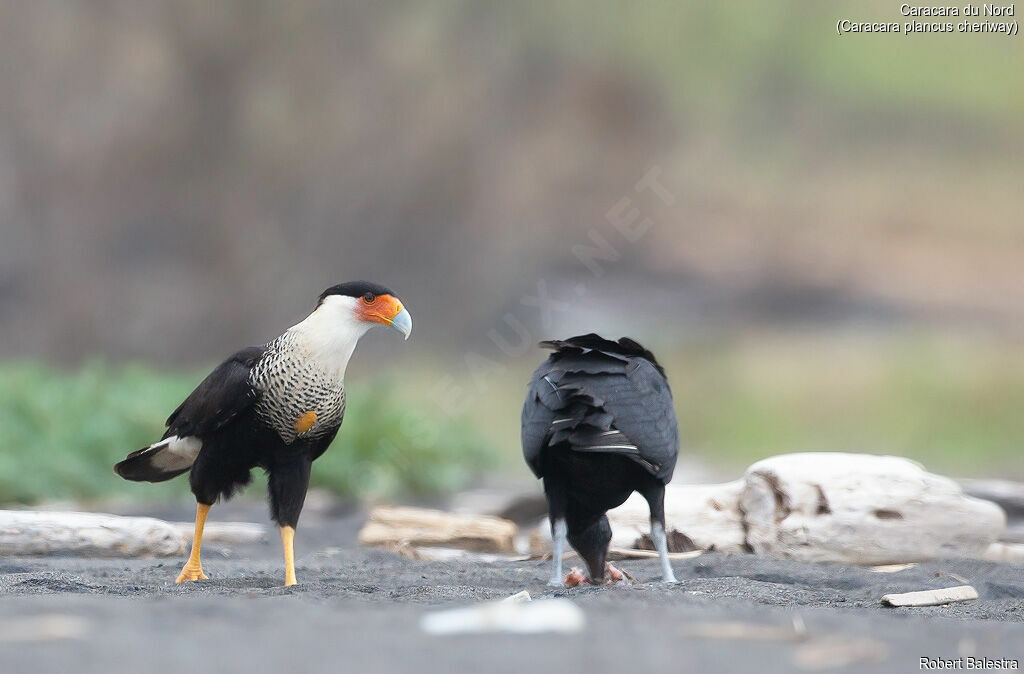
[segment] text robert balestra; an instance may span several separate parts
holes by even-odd
[[[993,658],[972,656],[948,658],[936,657],[926,657],[922,656],[919,660],[919,669],[929,671],[968,670],[973,671],[1018,671],[1020,667],[1019,660],[1010,658]]]

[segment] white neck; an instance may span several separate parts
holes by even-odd
[[[296,338],[296,345],[304,351],[305,355],[339,378],[343,378],[349,361],[359,340],[373,325],[356,318],[353,309],[353,298],[334,296],[330,296],[313,312],[304,320],[287,330]]]

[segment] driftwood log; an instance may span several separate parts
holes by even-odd
[[[1019,563],[1024,563],[1024,544],[999,542],[991,544],[982,556],[982,558],[988,561]]]
[[[43,512],[2,510],[0,514],[0,556],[73,555],[104,557],[147,557],[180,555],[188,549],[186,539],[173,525],[158,519],[142,517],[124,517],[112,515],[74,512]]]
[[[674,534],[681,534],[688,538],[697,549],[727,552],[741,552],[745,550],[745,538],[743,515],[739,508],[739,497],[745,483],[741,480],[728,483],[709,485],[667,485],[665,498],[666,524],[671,544]],[[635,548],[639,540],[650,534],[650,511],[646,500],[635,492],[624,504],[608,513],[609,521],[613,530],[612,547]]]
[[[835,453],[809,453],[778,456],[758,462],[748,469],[739,503],[745,519],[747,543],[755,553],[782,558],[874,565],[960,557],[981,557],[1000,536],[1005,526],[1005,514],[996,504],[964,495],[960,486],[951,479],[928,473],[916,462],[896,457]]]
[[[481,552],[498,553],[515,553],[514,540],[518,528],[513,522],[495,517],[486,516],[454,515],[440,511],[405,507],[377,507],[370,513],[369,520],[359,533],[359,542],[365,545],[392,547],[404,546],[451,547]]]
[[[1010,520],[1024,520],[1024,483],[1006,480],[988,479],[962,479],[958,481],[968,495],[993,502],[1002,507]]]
[[[244,522],[213,522],[207,521],[204,527],[203,538],[203,543],[215,543],[227,545],[251,544],[267,540],[267,527],[261,524]],[[194,536],[194,522],[172,522],[171,524],[185,539],[190,544]]]
[[[995,503],[968,496],[953,480],[926,472],[919,464],[903,458],[841,453],[806,453],[775,456],[752,465],[741,480],[717,485],[668,485],[665,502],[667,530],[688,538],[698,549],[734,552],[747,551],[774,557],[872,566],[961,557],[1013,560],[1020,552],[1011,546],[993,546],[1005,532],[1005,515]],[[612,546],[632,549],[650,529],[647,502],[635,494],[622,506],[608,513],[613,533]],[[531,552],[550,551],[550,531],[545,519],[531,538]]]

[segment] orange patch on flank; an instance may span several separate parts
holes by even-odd
[[[296,433],[301,434],[310,430],[317,420],[317,416],[316,412],[311,410],[304,413],[294,422],[293,426]]]

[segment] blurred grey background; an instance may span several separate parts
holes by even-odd
[[[588,295],[586,303],[637,302],[646,316],[674,322],[672,303],[702,319],[831,320],[838,318],[954,321],[980,329],[1019,331],[1023,324],[1024,98],[1021,45],[1015,39],[837,38],[828,20],[841,3],[780,2],[761,7],[679,3],[350,3],[302,2],[5,3],[0,31],[0,308],[0,356],[54,358],[70,364],[92,354],[173,364],[210,360],[299,318],[322,288],[341,279],[369,278],[394,286],[416,312],[418,348],[458,347],[482,335],[542,275],[554,282],[583,270],[569,251],[594,227],[608,229],[605,214],[651,166],[659,165],[680,203],[671,210],[651,201],[655,227],[608,271],[623,278]],[[885,17],[889,4],[868,2],[858,13]]]
[[[515,455],[518,396],[539,351],[507,359],[487,337],[494,328],[515,339],[502,317],[513,313],[535,339],[591,330],[635,336],[666,354],[692,452],[750,458],[778,449],[853,448],[943,457],[969,471],[977,451],[986,470],[1020,470],[1018,406],[1024,399],[1024,226],[1024,42],[995,36],[836,36],[836,18],[900,20],[893,2],[653,3],[348,2],[344,1],[3,2],[0,18],[0,358],[73,370],[87,362],[142,362],[163,368],[203,368],[242,345],[266,341],[307,314],[321,289],[341,280],[368,278],[394,287],[416,317],[416,334],[407,345],[379,339],[365,348],[429,381],[458,372],[467,349],[499,364],[486,394],[505,455]],[[625,198],[653,224],[635,243],[622,238],[607,216]],[[596,276],[573,250],[596,242],[595,234],[616,248]],[[676,201],[670,205],[633,187],[654,166]],[[564,305],[548,322],[527,300],[542,288]],[[355,375],[373,377],[372,361],[356,358]]]

